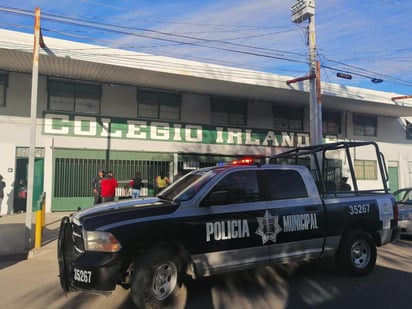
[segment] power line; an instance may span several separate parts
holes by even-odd
[[[275,35],[280,33],[300,30],[302,29],[290,29],[278,32],[259,34],[239,37],[220,39],[204,39],[188,35],[176,34],[144,28],[134,28],[111,24],[99,22],[83,20],[51,14],[43,14],[42,19],[52,22],[83,27],[85,28],[111,32],[114,33],[139,37],[154,40],[172,43],[168,45],[148,46],[138,48],[150,48],[176,46],[193,46],[242,54],[252,56],[262,57],[270,59],[274,59],[297,63],[307,64],[306,54],[275,49],[230,42],[229,41]],[[369,74],[381,76],[387,81],[408,86],[412,84],[411,82],[388,75],[363,69],[358,67],[341,62],[325,58],[328,61],[351,68],[352,70],[335,68],[331,66],[322,65],[323,68],[336,71],[344,71],[351,74],[372,79]],[[29,11],[15,8],[5,7],[0,7],[0,12],[27,17],[33,17],[33,13]],[[285,56],[286,54],[297,57],[305,57],[303,60]],[[226,47],[211,45],[209,44],[224,44],[232,47]],[[92,40],[96,41],[96,37],[83,37],[83,39]],[[44,30],[56,33],[57,31],[51,29],[43,28]],[[82,37],[78,35],[65,33],[67,35],[74,37]],[[110,45],[111,41],[100,39]],[[243,48],[247,50],[239,50],[238,48]],[[203,25],[212,25],[210,24],[200,24]],[[89,3],[94,1],[85,1]],[[359,72],[353,72],[354,69]],[[213,25],[216,26],[224,26],[222,25]],[[139,33],[133,32],[138,31]]]
[[[165,32],[141,28],[132,28],[104,23],[84,21],[73,18],[59,16],[52,14],[43,14],[41,19],[55,22],[79,26],[101,30],[111,31],[111,32],[128,35],[169,42],[184,45],[189,45],[237,53],[248,55],[257,56],[294,62],[306,63],[307,62],[289,58],[282,55],[270,55],[258,52],[237,50],[232,48],[228,48],[215,46],[210,46],[201,43],[221,43],[233,46],[260,50],[265,49],[253,46],[241,44],[232,43],[219,40],[214,40],[201,39],[191,36],[172,34]],[[26,16],[32,16],[31,12],[25,10],[8,8],[0,8],[0,11]],[[292,52],[270,49],[265,50],[272,52],[288,53],[296,55],[304,56],[304,55]],[[151,34],[145,34],[132,32],[129,30],[134,30]],[[166,37],[157,37],[152,34],[160,35]],[[182,39],[189,40],[195,40],[195,42],[191,41],[182,41]]]
[[[352,69],[357,70],[357,72],[346,68],[339,68],[328,66],[322,63],[320,67],[338,72],[346,73],[348,74],[367,78],[374,82],[380,82],[385,81],[394,83],[405,86],[412,86],[412,81],[408,81],[384,74],[368,70],[351,65],[342,62],[336,61],[327,58],[328,61],[339,64]]]

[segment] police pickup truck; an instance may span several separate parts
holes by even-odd
[[[345,273],[352,276],[364,276],[374,268],[377,256],[377,247],[392,242],[400,236],[397,227],[397,205],[387,186],[387,175],[383,157],[375,143],[345,142],[293,149],[266,159],[271,164],[233,164],[203,168],[191,172],[174,183],[155,197],[132,199],[106,203],[83,210],[62,219],[58,242],[58,257],[61,288],[66,292],[79,290],[92,292],[107,293],[114,290],[117,284],[130,289],[132,298],[137,306],[143,308],[170,308],[183,307],[179,294],[186,278],[196,278],[268,264],[277,264],[318,258],[333,255]],[[355,158],[361,158],[363,154],[375,163],[368,169],[357,167]],[[351,189],[340,190],[339,183],[341,176],[347,176]],[[366,172],[373,180],[364,180]]]

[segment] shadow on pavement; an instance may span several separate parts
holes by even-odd
[[[62,213],[50,213],[46,214],[46,222],[42,228],[41,235],[41,247],[39,248],[27,249],[25,242],[26,238],[25,213],[7,216],[0,218],[0,269],[11,266],[17,263],[27,259],[35,252],[40,252],[47,245],[58,239],[60,223],[62,217],[70,214]],[[35,244],[36,228],[35,222],[33,218],[31,232],[33,236],[33,248]]]

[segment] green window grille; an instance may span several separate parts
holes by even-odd
[[[169,161],[163,161],[127,160],[118,160],[92,159],[68,158],[56,158],[55,163],[55,171],[54,198],[71,197],[88,197],[92,196],[92,187],[91,189],[92,180],[97,176],[97,172],[102,169],[107,170],[112,170],[119,184],[119,189],[128,185],[129,180],[133,178],[136,172],[140,172],[145,183],[148,189],[152,189],[156,175],[159,175],[161,171],[169,172]]]

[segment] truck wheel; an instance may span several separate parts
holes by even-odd
[[[358,229],[350,231],[344,235],[337,257],[337,260],[344,273],[350,276],[363,276],[368,274],[375,266],[377,255],[377,250],[374,242],[369,233]]]
[[[149,253],[134,263],[134,272],[131,285],[131,290],[133,302],[140,308],[149,308],[153,309],[162,308],[184,308],[186,300],[186,294],[183,290],[183,279],[185,266],[182,258],[171,249],[158,248]]]

